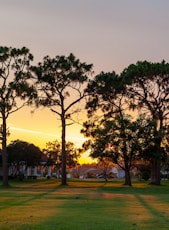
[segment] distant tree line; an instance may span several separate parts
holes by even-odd
[[[121,74],[117,74],[113,71],[109,73],[101,72],[100,74],[93,76],[93,65],[82,62],[72,54],[65,56],[58,56],[51,58],[48,56],[44,57],[42,62],[36,65],[32,65],[33,57],[28,48],[24,47],[20,49],[9,47],[0,47],[0,117],[2,122],[1,129],[2,155],[3,185],[8,187],[8,164],[7,139],[9,132],[7,126],[7,119],[11,113],[13,113],[25,106],[34,105],[37,107],[42,106],[48,107],[55,114],[60,118],[62,130],[61,137],[61,143],[58,156],[54,156],[50,153],[51,160],[59,156],[61,164],[61,184],[66,186],[66,166],[68,161],[72,162],[72,156],[70,157],[67,150],[66,137],[66,127],[76,122],[74,114],[80,113],[85,108],[88,115],[88,119],[84,124],[81,132],[90,139],[83,145],[84,149],[89,149],[91,157],[101,159],[105,158],[119,165],[125,172],[125,184],[131,185],[130,170],[135,162],[141,160],[148,161],[151,165],[151,184],[160,185],[160,171],[162,163],[167,160],[168,152],[168,137],[169,93],[169,64],[164,61],[160,63],[152,63],[147,61],[139,62],[130,65],[123,70]]]
[[[61,169],[61,142],[60,142],[56,140],[52,142],[47,142],[46,144],[46,148],[42,149],[42,150],[38,147],[31,143],[29,143],[25,141],[19,140],[15,140],[10,143],[7,147],[8,159],[8,166],[14,168],[15,168],[15,173],[14,173],[8,175],[12,178],[22,177],[23,180],[24,176],[20,174],[20,166],[23,165],[26,167],[45,166],[55,166],[60,173]],[[82,153],[82,149],[75,146],[74,143],[70,142],[66,142],[66,149],[67,159],[66,166],[67,168],[71,168],[76,167],[78,163],[78,159]],[[0,157],[0,163],[2,163],[1,159]]]

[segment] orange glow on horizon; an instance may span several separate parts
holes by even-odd
[[[42,149],[46,147],[46,143],[52,141],[50,142],[57,140],[61,141],[60,135],[52,133],[44,132],[30,129],[26,129],[13,126],[9,126],[10,135],[8,138],[8,144],[12,141],[19,139],[19,140],[26,141],[30,143],[32,143]],[[67,135],[67,140],[73,142],[77,147],[81,147],[85,140],[87,140],[83,137],[84,136],[79,134],[79,136],[73,136]],[[93,159],[89,157],[89,153],[85,152],[86,153],[83,153],[79,160],[80,165],[81,164],[88,163],[93,163],[94,161]]]

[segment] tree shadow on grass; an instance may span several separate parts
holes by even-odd
[[[159,226],[159,229],[165,229],[167,230],[169,225],[169,213],[168,204],[162,202],[164,201],[160,200],[158,196],[154,195],[143,195],[135,194],[136,199],[137,199],[142,206],[150,213],[152,217],[151,221],[157,226]]]

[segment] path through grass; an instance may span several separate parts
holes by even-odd
[[[9,189],[0,188],[0,230],[50,230],[77,230],[141,230],[143,229],[148,230],[169,230],[169,182],[165,182],[162,186],[150,186],[143,182],[139,182],[133,183],[133,187],[128,187],[122,186],[122,182],[116,181],[105,183],[102,181],[73,181],[69,182],[69,186],[64,187],[60,186],[60,182],[53,179],[49,180],[43,180],[20,182],[12,182]]]

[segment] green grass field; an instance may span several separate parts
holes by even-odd
[[[169,230],[169,181],[162,182],[162,186],[152,186],[145,182],[133,182],[133,187],[127,187],[122,185],[122,181],[113,181],[106,183],[103,181],[69,181],[67,186],[60,186],[60,182],[55,179],[48,180],[44,179],[40,179],[36,180],[30,180],[21,182],[13,181],[10,182],[10,186],[7,190],[0,185],[0,230],[54,230],[127,230],[140,230],[144,229],[149,230]]]

